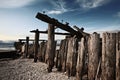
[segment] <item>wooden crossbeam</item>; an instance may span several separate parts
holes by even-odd
[[[19,39],[19,41],[26,41],[26,39]],[[33,39],[29,39],[29,41],[36,41]],[[48,41],[46,40],[42,39],[44,40],[40,39],[39,41]]]
[[[52,24],[55,26],[56,26],[62,29],[63,30],[67,31],[68,32],[72,35],[76,35],[79,39],[80,38],[84,36],[79,32],[76,31],[67,24],[60,23],[59,21],[46,15],[41,13],[37,13],[36,18],[41,20],[47,23]]]
[[[60,35],[72,35],[69,33],[60,33],[56,32],[53,34]],[[48,31],[38,31],[39,33],[48,34]],[[29,31],[32,32],[36,32],[36,30],[31,30],[33,31]]]

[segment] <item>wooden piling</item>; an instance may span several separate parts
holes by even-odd
[[[85,61],[84,58],[85,60],[85,53],[84,55],[85,49],[84,41],[85,42],[84,38],[83,37],[81,40],[81,43],[79,43],[78,52],[77,64],[76,69],[76,80],[82,80],[82,75],[84,74],[82,74]]]
[[[88,67],[88,42],[89,36],[86,36],[85,38],[84,36],[78,44],[79,45],[78,48],[78,56],[77,60],[76,73],[76,80],[82,80],[84,75],[87,75]]]
[[[89,42],[89,47],[88,58],[89,56],[88,60],[89,58],[88,62],[89,60],[88,65],[88,80],[95,80],[95,77],[96,75],[99,62],[100,57],[99,59],[100,50],[100,35],[96,33],[94,33],[90,35]]]
[[[116,36],[116,80],[120,80],[120,32],[118,32]]]
[[[55,67],[58,69],[58,65],[59,55],[58,57],[59,53],[59,50],[56,50],[55,53]],[[58,70],[58,71],[59,71],[60,70]]]
[[[35,34],[35,42],[34,51],[35,49],[34,54],[34,62],[37,62],[38,57],[38,53],[39,41],[39,31],[40,30],[36,29]]]
[[[67,55],[68,43],[68,39],[65,39],[61,41],[60,46],[58,57],[58,66],[57,64],[58,68],[57,66],[58,71],[62,71],[65,72],[66,70],[66,65]]]
[[[45,60],[46,47],[46,41],[45,43],[44,41],[40,43],[40,45],[39,49],[38,56],[39,61],[44,62]]]
[[[116,65],[116,34],[114,33],[103,33],[102,48],[102,75],[101,80],[115,80],[115,75],[116,71],[115,73]]]
[[[26,52],[24,53],[26,53],[25,57],[27,57],[29,53],[28,54],[29,42],[29,37],[26,37]]]
[[[73,37],[74,38],[70,38],[68,44],[68,49],[67,58],[66,69],[68,76],[75,76],[76,74],[76,70],[77,58],[78,52],[77,54],[78,47],[78,43],[77,38]]]
[[[66,38],[64,44],[65,44],[64,47],[64,53],[62,65],[62,71],[65,72],[66,71],[66,67],[67,57],[68,48],[68,44],[69,38]]]
[[[47,50],[46,54],[48,55],[48,61],[47,59],[48,68],[48,72],[51,72],[54,65],[54,61],[55,51],[55,44],[56,46],[54,39],[54,25],[50,24],[48,24],[48,37]]]

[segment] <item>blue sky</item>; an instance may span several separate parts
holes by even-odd
[[[41,12],[45,11],[45,14],[50,15],[48,16],[53,17],[61,21],[63,20],[63,23],[68,22],[70,22],[69,23],[71,27],[75,25],[79,27],[84,27],[85,31],[86,32],[90,33],[94,32],[113,31],[120,30],[120,0],[0,0],[0,40],[16,40],[19,38],[25,38],[26,36],[30,36],[30,38],[34,38],[34,34],[30,33],[31,30],[36,29],[43,30],[43,31],[47,29],[48,24],[37,19],[35,17],[37,13],[37,12]],[[48,36],[46,35],[41,35],[40,34],[41,38],[45,38]],[[57,29],[57,31],[59,31],[60,32],[62,30]],[[60,38],[62,37],[57,36]]]

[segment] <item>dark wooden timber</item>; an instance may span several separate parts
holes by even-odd
[[[66,24],[61,23],[57,20],[46,15],[41,13],[37,13],[36,18],[40,19],[41,20],[50,24],[54,24],[53,25],[58,27],[61,28],[61,29],[71,33],[71,35],[77,35],[78,38],[82,38],[83,36],[80,32],[76,31],[68,25]]]
[[[50,72],[51,72],[54,65],[54,61],[55,51],[55,43],[54,38],[55,40],[54,36],[55,38],[54,33],[54,25],[50,24],[48,24],[48,37],[47,50],[46,54],[48,55],[47,64],[48,64],[48,68],[47,68],[49,73]]]
[[[59,35],[72,35],[69,33],[62,33],[54,32],[54,34]],[[48,34],[48,31],[37,31],[40,33]],[[31,30],[33,31],[29,31],[31,32],[35,32],[35,30]]]
[[[26,41],[26,39],[19,39],[19,41],[22,41],[20,42],[25,41]],[[33,39],[29,39],[29,41],[36,41]],[[42,39],[44,40],[40,39],[39,41],[48,41],[46,40]]]
[[[39,30],[37,29],[33,31],[32,32],[36,33],[35,34],[35,41],[34,54],[34,62],[37,62],[38,57],[36,56],[38,56],[38,52],[39,42]],[[31,31],[30,31],[30,32],[31,32]]]
[[[11,58],[15,59],[16,58],[20,56],[18,55],[16,50],[0,50],[0,59],[5,58]]]
[[[26,37],[26,56],[25,54],[26,58],[28,56],[28,52],[29,44],[29,37]]]

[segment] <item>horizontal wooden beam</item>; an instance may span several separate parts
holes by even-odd
[[[19,41],[26,41],[26,39],[19,39]],[[29,41],[36,41],[33,39],[29,39]],[[44,40],[40,39],[39,41],[46,41],[48,40]]]
[[[56,32],[53,34],[60,35],[72,35],[69,33],[60,33]],[[48,34],[48,32],[46,31],[38,31],[39,33]],[[35,33],[37,31],[35,30],[31,30],[33,31],[29,31]]]

